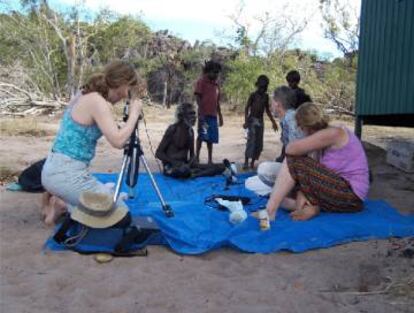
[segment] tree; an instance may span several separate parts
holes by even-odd
[[[360,26],[359,19],[359,8],[354,7],[349,0],[320,0],[320,9],[324,23],[324,33],[325,37],[335,43],[338,50],[342,52],[345,58],[349,60],[348,65],[352,66],[354,58],[357,54],[359,42],[359,30]]]
[[[277,50],[284,51],[293,43],[298,34],[304,30],[308,23],[308,17],[305,17],[300,20],[293,20],[288,14],[283,13],[289,11],[289,5],[285,5],[280,12],[263,11],[262,13],[254,17],[252,21],[248,20],[245,15],[245,3],[241,0],[235,9],[235,13],[230,15],[229,18],[235,26],[235,34],[234,41],[242,50],[245,54],[254,56],[261,55],[269,55],[273,53]]]
[[[40,16],[49,10],[48,5],[43,2],[38,7],[31,3],[26,15],[15,11],[3,15],[0,27],[0,49],[6,52],[4,60],[11,63],[19,59],[26,68],[31,72],[31,76],[38,86],[40,90],[46,93],[51,93],[55,99],[60,98],[61,94],[60,89],[61,84],[58,73],[63,60],[60,51],[58,38],[48,23]]]
[[[234,60],[228,63],[229,71],[223,87],[223,91],[226,95],[228,100],[233,107],[244,107],[249,95],[254,90],[254,83],[260,74],[265,74],[264,63],[262,58],[258,57],[248,57],[243,54]]]
[[[324,81],[323,99],[326,106],[342,113],[350,113],[354,111],[356,83],[356,69],[350,68],[348,59],[336,59],[326,66]]]
[[[139,17],[135,17],[130,15],[123,16],[115,15],[116,14],[109,15],[108,12],[101,12],[104,14],[97,18],[95,23],[98,30],[91,39],[95,49],[99,52],[99,55],[102,62],[105,63],[114,58],[131,59],[147,58],[148,44],[152,36],[149,28],[141,21]]]

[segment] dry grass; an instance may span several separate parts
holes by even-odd
[[[19,172],[6,166],[0,165],[0,185],[2,185],[12,181],[15,181],[16,179],[19,174]]]
[[[54,135],[58,127],[60,114],[54,117],[41,116],[28,118],[7,118],[0,119],[0,134],[3,136],[17,136],[15,135],[38,137]],[[414,137],[414,128],[392,127],[376,126],[366,125],[363,129],[363,140],[371,142],[384,148],[390,140],[397,140],[412,141]],[[149,125],[164,124],[171,124],[174,120],[176,105],[172,105],[170,109],[166,109],[159,104],[145,105],[143,109],[145,120]],[[241,128],[244,121],[244,112],[233,110],[224,103],[222,108],[225,126]],[[335,124],[344,124],[352,129],[354,126],[354,121],[353,117],[342,115],[331,115],[330,120]],[[121,104],[114,106],[114,110],[117,120],[122,120],[124,106]],[[266,115],[265,118],[266,128],[270,128],[270,122]]]
[[[406,298],[407,300],[412,299],[414,299],[414,278],[412,277],[411,279],[405,280],[395,284],[390,288],[390,292],[389,292],[393,297],[398,298]]]
[[[4,119],[0,120],[0,132],[2,136],[18,136],[16,135],[25,136],[40,137],[44,136],[51,135],[50,131],[43,128],[35,118],[18,118],[14,119]]]

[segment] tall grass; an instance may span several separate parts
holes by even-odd
[[[0,119],[0,134],[3,136],[26,136],[39,137],[46,136],[51,134],[51,132],[46,130],[42,128],[38,122],[33,118],[18,118],[14,119]]]

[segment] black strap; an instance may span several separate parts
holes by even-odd
[[[245,196],[227,195],[217,194],[213,194],[211,197],[215,198],[213,199],[220,198],[224,200],[233,201],[241,201],[243,205],[245,205],[249,204],[251,200],[249,197]]]
[[[215,199],[220,198],[224,200],[233,201],[241,201],[243,205],[247,205],[250,204],[251,200],[249,197],[242,196],[228,195],[214,194],[210,196],[205,198],[204,204],[210,207],[212,207],[223,211],[227,211],[229,209],[219,204]]]
[[[60,227],[57,231],[53,237],[53,238],[58,244],[62,244],[68,237],[67,233],[68,231],[76,222],[71,219],[69,215],[66,215]]]

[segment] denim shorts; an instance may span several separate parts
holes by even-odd
[[[72,207],[79,205],[79,199],[82,192],[89,191],[112,194],[112,189],[100,182],[89,173],[89,165],[83,162],[60,153],[50,152],[43,167],[41,177],[43,187],[50,193],[64,200],[68,205],[69,213]],[[122,200],[118,200],[117,205],[121,205],[126,206]]]
[[[215,116],[205,116],[203,117],[199,117],[198,122],[198,139],[209,143],[218,143],[219,141],[219,132],[218,128],[217,117]]]

